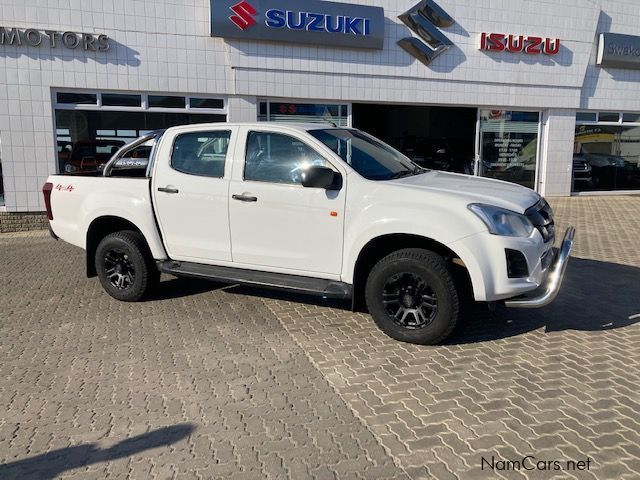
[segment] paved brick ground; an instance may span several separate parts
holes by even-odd
[[[214,289],[216,284],[177,280],[165,280],[156,300],[135,305],[115,302],[103,293],[96,280],[83,279],[83,252],[42,235],[0,235],[0,479],[93,478],[121,479],[216,478],[319,478],[407,478],[317,371],[259,298]]]
[[[640,479],[640,250],[637,245],[640,234],[640,197],[558,199],[553,202],[562,228],[570,222],[578,228],[575,253],[563,291],[557,302],[547,309],[530,311],[500,309],[492,314],[479,307],[446,346],[424,347],[400,344],[382,335],[366,315],[349,313],[340,309],[306,305],[275,297],[267,304],[340,395],[376,436],[379,441],[412,478],[521,478]],[[483,467],[482,460],[519,460],[530,454],[538,460],[591,460],[590,471],[508,471]]]
[[[640,197],[562,199],[553,202],[562,224],[572,223],[580,230],[565,289],[555,305],[544,310],[487,312],[479,308],[447,346],[419,347],[396,343],[379,332],[367,316],[351,313],[335,305],[301,303],[298,298],[242,289],[220,289],[214,284],[165,279],[155,300],[135,305],[116,303],[103,293],[95,280],[83,279],[83,252],[41,235],[0,235],[0,448],[0,478],[367,478],[557,478],[640,479],[640,290]],[[531,454],[539,460],[591,460],[590,472],[481,470],[481,459],[516,460]]]

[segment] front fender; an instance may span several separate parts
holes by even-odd
[[[451,206],[439,205],[438,208],[402,202],[392,202],[378,205],[373,205],[358,212],[347,212],[353,216],[348,224],[345,239],[345,254],[343,258],[342,280],[346,283],[353,283],[356,263],[360,254],[366,245],[377,238],[385,236],[402,234],[420,237],[448,246],[461,238],[479,233],[486,229],[479,221],[474,221],[465,209],[465,215],[461,215]]]

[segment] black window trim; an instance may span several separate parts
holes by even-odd
[[[178,133],[173,138],[171,151],[169,167],[173,170],[179,173],[196,177],[216,179],[225,179],[228,162],[229,149],[232,143],[234,132],[235,131],[231,129],[227,128],[213,129],[190,131]],[[173,165],[173,158],[175,151],[177,141],[180,136],[188,134],[203,134],[210,133],[213,132],[225,132],[229,133],[229,141],[226,152],[222,176],[207,175],[197,174],[180,170]]]
[[[312,146],[305,140],[300,139],[290,134],[272,130],[248,129],[246,133],[242,173],[242,178],[243,182],[254,182],[258,183],[294,187],[305,188],[304,186],[298,183],[291,183],[273,182],[262,180],[258,180],[246,179],[246,173],[247,157],[249,137],[251,133],[268,134],[278,134],[287,136],[298,140],[311,149],[317,154],[336,172],[342,174],[342,173],[332,162],[327,159],[325,155],[321,153],[313,146]]]

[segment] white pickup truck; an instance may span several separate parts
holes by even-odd
[[[86,250],[88,276],[98,276],[106,292],[120,301],[139,301],[159,282],[160,273],[281,289],[351,300],[354,307],[365,305],[379,327],[392,338],[411,343],[432,344],[443,341],[456,327],[465,298],[479,302],[503,302],[507,307],[538,308],[553,302],[560,288],[573,242],[574,228],[569,228],[559,249],[553,248],[555,233],[553,213],[546,201],[529,189],[500,181],[422,169],[391,147],[358,130],[328,126],[261,123],[190,125],[153,133],[121,148],[97,175],[52,175],[43,189],[52,235]]]

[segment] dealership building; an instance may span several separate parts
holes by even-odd
[[[423,166],[517,182],[548,196],[630,193],[640,191],[640,11],[635,0],[494,0],[485,3],[466,0],[352,0],[339,3],[317,0],[2,0],[0,12],[0,209],[9,212],[42,212],[41,187],[49,173],[97,170],[120,146],[149,131],[187,123],[220,122],[320,122],[360,128],[386,141]]]

